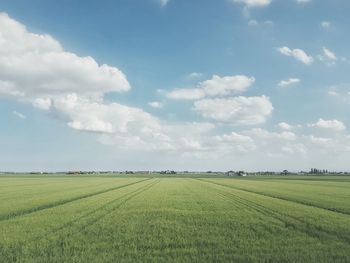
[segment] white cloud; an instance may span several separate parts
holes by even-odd
[[[273,1],[271,0],[229,0],[232,2],[237,3],[241,3],[245,5],[245,6],[249,8],[258,7],[264,7],[270,5],[270,3]]]
[[[60,44],[50,36],[30,33],[23,25],[10,18],[7,14],[0,13],[0,91],[2,96],[10,96],[18,100],[32,103],[35,107],[45,110],[51,110],[62,117],[70,128],[85,131],[119,133],[130,132],[135,122],[144,127],[159,126],[157,119],[140,109],[129,107],[114,103],[110,104],[103,104],[103,96],[109,92],[120,92],[129,90],[130,86],[125,76],[119,69],[105,65],[98,65],[92,57],[80,57],[75,54],[64,51]]]
[[[319,146],[326,147],[330,147],[328,146],[334,145],[333,139],[330,138],[316,137],[312,135],[308,138],[310,138],[311,143],[315,144]]]
[[[309,3],[313,0],[296,0],[296,2],[302,4]]]
[[[283,80],[278,83],[278,86],[283,87],[289,86],[291,85],[300,83],[300,79],[296,78],[291,78],[287,80]]]
[[[51,99],[47,97],[42,97],[44,98],[38,98],[34,99],[32,103],[33,105],[34,106],[40,109],[44,110],[48,110],[50,109],[52,104],[52,100]]]
[[[223,136],[215,136],[212,143],[214,144],[216,149],[219,147],[221,152],[230,152],[234,151],[238,152],[242,152],[244,153],[253,151],[257,148],[256,147],[254,140],[250,137],[246,135],[239,134],[235,132],[230,132],[232,133],[221,135]]]
[[[17,101],[29,103],[38,108],[49,112],[66,123],[68,127],[81,131],[98,133],[100,142],[105,144],[114,145],[121,149],[148,151],[188,152],[205,150],[205,142],[208,135],[216,126],[209,123],[182,123],[170,124],[161,120],[139,108],[122,105],[118,103],[106,103],[103,99],[106,93],[126,91],[130,89],[128,81],[120,70],[106,65],[99,66],[91,57],[80,57],[75,54],[64,51],[60,44],[51,37],[44,35],[36,35],[28,32],[24,26],[10,18],[5,14],[0,14],[0,70],[0,88],[1,96],[8,96]],[[151,102],[149,106],[161,107],[161,102]],[[205,92],[201,88],[201,93]]]
[[[251,26],[259,26],[259,22],[258,21],[253,19],[254,20],[249,20],[248,25]]]
[[[153,108],[159,109],[163,107],[164,106],[163,103],[156,101],[152,101],[154,102],[150,102],[147,104]]]
[[[260,21],[262,22],[260,22],[254,19],[251,20],[249,20],[248,23],[249,26],[262,26],[260,25],[265,26],[263,25],[267,26],[271,26],[275,24],[270,20]]]
[[[174,128],[139,108],[125,106],[118,103],[105,103],[103,98],[107,92],[120,92],[129,90],[130,86],[125,76],[119,69],[105,65],[99,66],[92,57],[80,57],[75,54],[66,52],[56,40],[47,35],[38,35],[28,32],[24,26],[2,13],[0,19],[0,90],[1,96],[8,96],[17,101],[30,103],[37,108],[51,112],[70,127],[80,131],[101,133],[100,142],[115,144],[121,147],[126,146],[150,149],[168,149],[185,146],[181,141],[191,145],[190,141],[200,138],[199,133],[204,133],[208,131],[207,125],[189,125],[179,124],[182,137],[174,132]],[[202,128],[200,132],[194,132],[198,127]],[[160,107],[160,104],[153,103],[151,105]]]
[[[26,116],[23,114],[19,112],[15,111],[13,111],[12,114],[17,117],[21,119],[26,119]]]
[[[330,29],[331,27],[331,22],[327,21],[322,21],[321,24],[322,28],[326,29]]]
[[[324,47],[323,48],[323,52],[326,58],[333,61],[337,61],[337,56],[333,53],[335,52],[333,52],[328,49]]]
[[[166,96],[167,98],[175,100],[195,100],[200,99],[205,97],[205,94],[203,90],[199,88],[195,88],[197,89],[176,89],[172,91],[167,93]]]
[[[231,125],[257,125],[265,122],[272,113],[273,107],[268,97],[230,97],[245,92],[254,82],[254,78],[245,76],[230,76],[224,77],[214,76],[209,80],[200,82],[196,88],[177,93],[178,98],[183,97],[199,100],[194,103],[194,110],[202,116],[220,124],[216,126],[212,123],[170,123],[154,116],[140,108],[127,106],[117,103],[107,103],[103,98],[110,92],[123,92],[129,90],[130,86],[125,76],[119,69],[106,65],[98,65],[92,57],[82,57],[64,50],[58,41],[49,36],[30,33],[24,26],[10,18],[5,14],[0,14],[0,96],[19,102],[29,103],[41,110],[46,110],[49,114],[66,123],[68,127],[81,131],[97,133],[98,140],[119,150],[124,154],[129,151],[135,154],[135,150],[146,160],[155,160],[152,156],[159,153],[162,166],[164,160],[169,157],[168,165],[172,168],[175,161],[182,170],[193,160],[199,160],[195,167],[202,169],[231,169],[238,168],[257,169],[269,167],[273,164],[285,168],[298,166],[306,153],[313,157],[319,154],[324,154],[324,159],[329,160],[331,151],[332,164],[337,165],[336,155],[348,157],[345,153],[350,152],[350,137],[344,133],[331,133],[333,137],[325,138],[297,134],[301,131],[286,123],[277,125],[282,129],[277,132],[255,128],[247,131],[230,131],[223,134],[222,130],[236,127]],[[327,121],[322,120],[312,126],[339,132],[345,129],[345,125],[337,120]],[[148,105],[158,107],[162,104],[154,101]],[[20,112],[13,112],[14,116],[20,117]],[[310,166],[308,158],[303,166]],[[256,162],[256,166],[251,167],[252,160]],[[203,162],[203,158],[207,158],[211,162]],[[154,154],[141,154],[146,151]],[[289,158],[293,153],[296,158]],[[249,158],[243,159],[246,153]],[[150,162],[152,167],[155,162]],[[159,92],[165,94],[164,90]]]
[[[188,74],[187,78],[190,79],[195,79],[202,78],[203,77],[203,73],[195,72],[191,72],[193,73]]]
[[[282,47],[277,49],[280,53],[284,55],[293,57],[299,61],[307,65],[309,65],[313,63],[314,59],[301,49],[293,49],[293,50],[287,47]]]
[[[230,134],[225,134],[221,136],[216,136],[215,138],[219,141],[225,142],[242,143],[248,143],[250,144],[254,142],[249,136],[242,135],[235,132],[231,132]]]
[[[260,139],[277,139],[289,141],[293,141],[296,140],[297,137],[296,137],[295,133],[288,131],[284,131],[280,133],[272,132],[259,128],[254,128],[246,132],[248,134],[253,137]]]
[[[76,94],[71,94],[56,101],[53,106],[53,110],[57,110],[61,115],[67,119],[68,126],[76,130],[100,133],[100,142],[107,145],[115,145],[120,149],[153,152],[166,151],[166,153],[200,151],[205,150],[204,142],[207,135],[215,126],[209,123],[181,123],[171,124],[164,122],[139,108],[129,107],[116,103],[106,104],[102,104],[79,98]]]
[[[337,99],[339,101],[337,102],[349,103],[350,101],[350,91],[349,93],[350,87],[350,83],[341,83],[339,84],[338,84],[330,86],[327,92],[328,95],[333,97]]]
[[[280,122],[282,123],[277,124],[278,127],[283,130],[291,130],[292,128],[293,127],[289,124],[285,122]]]
[[[339,96],[339,93],[337,91],[331,90],[329,92],[328,90],[328,95],[333,96]]]
[[[281,160],[285,159],[289,161],[290,155],[296,155],[300,158],[304,158],[307,154],[308,150],[304,143],[298,135],[290,131],[274,132],[259,128],[255,128],[243,132],[244,135],[247,135],[254,140],[256,147],[256,152],[261,156],[270,156],[268,157],[276,160],[276,158]]]
[[[150,152],[161,151],[165,151],[168,153],[180,153],[202,151],[206,150],[205,142],[208,135],[215,127],[213,124],[207,123],[189,123],[167,124],[158,122],[161,126],[151,127],[152,128],[143,127],[141,122],[139,129],[140,129],[140,134],[128,134],[128,136],[119,133],[105,134],[100,138],[100,141],[105,144],[112,145],[116,145],[120,148],[130,150],[146,151]]]
[[[204,117],[217,121],[230,124],[237,125],[254,125],[264,123],[271,114],[273,110],[273,107],[271,103],[269,98],[264,96],[258,97],[246,97],[241,96],[237,97],[224,98],[210,99],[205,99],[194,102],[194,110]]]
[[[204,90],[205,94],[209,96],[216,96],[234,94],[239,94],[244,92],[255,82],[255,78],[253,77],[248,77],[243,75],[231,76],[219,77],[221,76],[213,75],[212,79],[204,81],[205,82],[200,83],[200,87]]]
[[[321,118],[318,121],[318,122],[311,124],[307,125],[310,127],[313,127],[323,129],[335,131],[343,131],[347,128],[346,127],[343,122],[342,122],[338,120],[325,120]]]
[[[160,125],[158,119],[138,108],[134,108],[122,105],[117,103],[105,104],[79,97],[78,95],[74,93],[54,99],[53,109],[64,115],[68,120],[68,126],[78,130],[97,132],[131,134],[136,130],[143,128],[146,129],[159,129]]]
[[[88,97],[101,97],[107,92],[118,92],[130,90],[129,84],[124,75],[119,69],[105,65],[98,65],[92,57],[80,57],[75,54],[64,51],[60,44],[49,35],[41,35],[30,33],[23,25],[12,19],[6,13],[0,13],[0,79],[2,84],[0,88],[1,95],[22,97],[33,101],[39,98],[46,98],[50,96],[73,93],[78,93]]]
[[[325,63],[325,65],[330,66],[334,66],[338,60],[338,59],[334,52],[325,47],[323,47],[322,52],[323,50],[322,54],[318,55],[317,57],[320,61]]]
[[[285,122],[281,122],[276,125],[279,129],[286,131],[288,131],[295,130],[293,131],[299,130],[303,128],[303,126],[299,124],[293,125],[289,124]]]
[[[160,3],[162,7],[165,7],[168,3],[170,0],[159,0]]]
[[[255,77],[248,77],[243,75],[229,76],[221,77],[214,74],[212,78],[199,83],[197,88],[187,89],[176,89],[172,91],[167,93],[167,98],[177,100],[196,100],[201,99],[207,96],[221,96],[235,94],[239,94],[245,92],[255,81]]]

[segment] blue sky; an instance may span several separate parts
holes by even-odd
[[[348,14],[350,3],[344,0],[305,1],[291,0],[222,0],[212,1],[170,0],[166,2],[157,0],[83,1],[26,1],[13,0],[0,2],[0,148],[0,170],[118,170],[170,169],[183,170],[298,170],[316,167],[321,169],[348,170],[347,160],[350,156],[349,112],[350,96],[350,82],[348,72],[350,68],[349,35],[347,31],[350,25]]]

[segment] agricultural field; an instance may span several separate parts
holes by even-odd
[[[264,262],[350,262],[350,177],[345,176],[313,177],[255,177],[241,178],[189,177],[134,176],[130,177],[28,176],[0,176],[0,262]]]

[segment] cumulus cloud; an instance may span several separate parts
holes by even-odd
[[[248,136],[254,140],[256,146],[256,150],[259,154],[264,153],[263,155],[271,157],[274,159],[279,158],[287,158],[291,155],[295,155],[302,158],[307,155],[308,149],[303,141],[301,136],[299,136],[293,132],[289,131],[276,132],[267,130],[260,128],[255,128],[243,132],[243,134]]]
[[[322,28],[325,29],[330,29],[331,27],[331,22],[327,21],[322,21],[321,24]]]
[[[243,75],[231,76],[219,77],[221,76],[214,75],[211,80],[207,80],[201,83],[200,86],[202,88],[206,95],[211,96],[217,96],[233,94],[239,94],[244,92],[255,82],[255,78],[253,77],[248,77]]]
[[[176,89],[167,93],[166,95],[168,99],[187,100],[195,100],[193,110],[200,114],[202,116],[219,122],[237,125],[250,125],[259,124],[265,122],[266,118],[272,113],[273,107],[268,97],[263,96],[259,97],[246,97],[242,96],[234,97],[231,96],[245,92],[255,81],[255,77],[248,77],[244,75],[228,76],[222,77],[215,75],[210,79],[199,83],[196,88],[188,89]]]
[[[98,65],[96,61],[91,57],[80,57],[75,54],[64,51],[60,43],[48,35],[40,35],[28,32],[24,26],[11,18],[6,13],[0,13],[0,20],[0,94],[10,96],[20,97],[34,101],[39,98],[37,105],[46,100],[51,96],[73,93],[82,94],[83,96],[99,98],[108,92],[118,92],[130,90],[130,86],[125,76],[119,69],[105,65]]]
[[[288,131],[284,131],[280,133],[275,132],[271,132],[260,128],[254,128],[246,133],[250,135],[250,136],[261,139],[279,139],[283,140],[292,141],[296,140],[297,137],[296,136],[293,132]]]
[[[45,110],[49,110],[51,107],[52,103],[52,99],[48,97],[40,97],[38,98],[37,98],[32,101],[32,105],[40,109]]]
[[[145,128],[140,123],[140,133],[132,134],[125,136],[119,133],[107,134],[103,134],[100,139],[101,142],[108,145],[116,145],[120,148],[129,150],[150,151],[148,152],[161,151],[166,151],[167,153],[171,153],[204,151],[207,149],[206,142],[210,132],[216,127],[210,123],[198,123],[194,122],[192,123],[176,123],[174,124],[160,123],[160,126]]]
[[[251,167],[251,159],[261,160],[262,156],[287,156],[294,153],[298,158],[308,151],[311,155],[318,154],[322,148],[326,154],[331,149],[332,153],[350,151],[350,138],[344,133],[333,133],[336,138],[325,138],[312,135],[308,136],[297,134],[301,129],[291,129],[289,124],[279,124],[280,131],[271,131],[255,128],[245,131],[232,129],[243,129],[235,125],[258,125],[265,122],[274,110],[268,97],[264,96],[248,97],[238,96],[254,84],[255,78],[241,75],[220,77],[215,74],[211,79],[201,82],[193,89],[175,90],[167,94],[163,89],[160,93],[175,99],[188,99],[195,100],[193,110],[214,123],[204,122],[169,123],[137,107],[131,107],[115,102],[111,103],[104,100],[105,95],[111,92],[127,92],[130,88],[128,80],[120,69],[106,65],[100,65],[91,57],[83,57],[65,50],[58,41],[48,35],[31,33],[21,24],[2,13],[0,17],[0,96],[19,102],[29,103],[66,123],[68,127],[81,131],[96,133],[99,141],[104,144],[120,149],[159,152],[163,156],[163,152],[174,154],[171,163],[180,156],[186,159],[190,156],[194,158],[219,158],[218,163],[231,166],[233,157],[236,161],[244,154],[250,153],[247,167]],[[337,132],[345,129],[345,125],[338,120],[320,120],[311,126]],[[160,108],[163,103],[153,100],[148,106]],[[13,115],[20,118],[25,117],[23,113],[14,111]],[[221,124],[226,124],[225,129],[230,130],[222,134]],[[212,166],[212,162],[201,162],[200,165]],[[291,158],[286,158],[289,164]],[[224,159],[226,163],[219,163]]]
[[[296,78],[290,78],[287,80],[283,80],[278,83],[278,86],[282,87],[286,87],[292,85],[300,83],[300,79]]]
[[[204,143],[209,134],[216,126],[210,123],[167,123],[139,108],[131,107],[117,103],[103,104],[80,98],[76,94],[72,94],[58,99],[52,107],[67,119],[68,126],[74,129],[82,131],[100,133],[100,142],[107,145],[115,145],[121,149],[133,150],[150,152],[165,151],[168,153],[179,152],[204,151],[205,147]]]
[[[270,3],[273,1],[271,0],[230,0],[231,2],[244,4],[245,6],[249,8],[258,7],[264,7],[270,5]]]
[[[90,100],[86,98],[82,98],[75,94],[68,94],[70,95],[63,96],[54,100],[53,109],[58,111],[63,114],[68,118],[68,126],[78,130],[96,132],[132,134],[135,129],[140,129],[140,127],[151,130],[156,130],[160,128],[159,120],[141,109],[125,106],[117,103],[105,104]]]
[[[285,46],[277,49],[281,54],[292,57],[301,62],[307,65],[308,65],[312,64],[314,60],[312,56],[309,56],[306,52],[301,49],[291,49]]]
[[[216,136],[212,139],[215,144],[215,148],[219,148],[223,152],[229,152],[234,151],[239,152],[243,152],[245,153],[254,151],[256,148],[255,142],[254,141],[251,137],[234,132],[230,132],[232,133],[222,135],[220,136]]]
[[[337,99],[339,101],[337,102],[349,103],[350,101],[350,91],[349,93],[350,87],[350,83],[341,83],[339,84],[338,84],[330,86],[327,92],[328,95],[333,97]]]
[[[271,26],[275,24],[270,20],[260,21],[260,22],[254,19],[252,19],[248,21],[248,25],[251,26]]]
[[[339,93],[337,91],[331,90],[329,92],[328,90],[328,95],[333,96],[339,96]]]
[[[164,106],[163,103],[156,101],[152,101],[154,102],[150,102],[147,104],[153,108],[159,109],[163,107]]]
[[[48,35],[40,35],[29,32],[23,25],[12,19],[6,14],[0,13],[0,95],[7,96],[19,101],[28,102],[39,109],[51,111],[65,121],[69,127],[82,131],[115,134],[126,137],[130,136],[141,137],[148,132],[157,133],[161,128],[159,120],[141,109],[130,107],[115,103],[107,104],[103,101],[104,95],[109,92],[122,92],[130,90],[130,85],[121,70],[107,65],[100,65],[91,57],[81,57],[75,54],[65,51],[58,41]]]
[[[340,121],[335,119],[333,120],[325,120],[321,118],[316,123],[310,124],[307,126],[311,127],[323,129],[334,131],[343,131],[347,128],[346,127],[343,122]]]
[[[251,26],[259,26],[259,22],[257,20],[253,19],[251,20],[249,20],[248,25]]]
[[[335,61],[337,61],[337,55],[336,57],[335,53],[324,47],[323,48],[323,52],[325,57],[330,60]]]
[[[338,60],[338,59],[335,53],[329,49],[325,47],[323,47],[322,50],[322,54],[320,54],[316,57],[322,62],[326,64],[324,65],[330,66],[334,66]]]
[[[248,97],[238,96],[238,97],[207,99],[199,100],[194,103],[194,110],[202,116],[219,122],[227,123],[235,125],[254,125],[263,123],[272,114],[273,108],[269,98],[265,96],[257,97]]]
[[[92,57],[81,57],[75,54],[65,51],[58,41],[48,35],[40,35],[29,32],[23,25],[12,19],[6,14],[0,13],[0,96],[6,96],[18,101],[29,103],[40,109],[48,111],[66,123],[68,127],[81,131],[92,132],[100,134],[100,142],[116,145],[121,148],[128,147],[146,150],[179,149],[184,146],[187,150],[194,147],[200,148],[196,140],[215,126],[211,124],[169,124],[164,122],[140,108],[126,106],[118,103],[104,103],[104,95],[110,92],[122,92],[130,90],[130,85],[121,70],[107,65],[98,65]],[[149,106],[160,107],[161,103],[152,101]],[[15,112],[17,117],[21,115]]]
[[[280,122],[282,123],[277,124],[278,127],[283,130],[291,130],[292,128],[293,127],[289,124],[285,122]]]
[[[289,131],[294,130],[294,131],[299,130],[303,128],[303,126],[299,124],[295,125],[292,125],[286,122],[281,122],[276,125],[276,127],[278,127],[280,129],[285,131]]]
[[[203,77],[203,73],[197,72],[193,72],[187,75],[188,80],[189,79],[196,79],[201,78]]]
[[[331,138],[315,137],[314,135],[310,135],[312,136],[309,136],[310,142],[316,145],[324,147],[329,147],[333,145],[334,145],[334,140]]]
[[[159,0],[160,3],[162,7],[165,7],[168,3],[170,0]]]
[[[17,111],[13,111],[12,114],[18,118],[22,119],[26,119],[26,116],[23,114]]]
[[[239,94],[245,92],[255,81],[255,77],[248,77],[243,75],[229,76],[221,77],[217,75],[213,75],[211,79],[200,82],[196,88],[188,89],[176,89],[167,93],[167,98],[177,100],[196,100],[201,99],[207,96],[219,96]]]
[[[167,98],[175,100],[195,100],[200,99],[205,97],[205,94],[203,90],[198,88],[194,89],[176,89],[172,91],[167,93],[166,96]]]

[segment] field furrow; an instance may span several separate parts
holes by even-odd
[[[229,186],[201,180],[205,182],[223,187],[231,188],[234,191],[229,191],[225,193],[232,198],[236,201],[258,212],[277,219],[284,223],[286,227],[289,227],[320,239],[325,239],[329,236],[335,239],[339,239],[349,244],[350,244],[350,233],[349,229],[342,227],[336,231],[330,224],[332,224],[334,219],[331,215],[334,211],[329,211],[325,209],[312,206],[312,210],[309,211],[314,213],[311,220],[304,216],[297,216],[299,213],[295,210],[298,209],[303,213],[303,211],[309,209],[302,206],[309,206],[280,198],[272,197],[249,191],[239,189]],[[271,208],[277,206],[271,206],[272,203],[280,204],[285,207],[284,202],[289,202],[297,204],[293,206],[293,210]],[[350,225],[350,218],[347,214],[343,216],[341,212],[338,216],[340,217]],[[253,195],[258,195],[265,196],[265,200],[260,200],[262,199]],[[323,216],[322,222],[316,219],[318,215]],[[248,193],[252,195],[242,194],[242,192]],[[327,213],[323,213],[322,209],[327,211]]]
[[[32,203],[26,203],[19,195],[11,201],[14,207],[17,203],[23,210],[38,206],[42,202],[41,195],[47,194],[47,205],[76,198],[70,201],[0,221],[0,262],[172,262],[333,262],[350,262],[350,215],[282,199],[291,197],[298,200],[310,196],[310,192],[302,193],[307,189],[315,193],[311,203],[321,202],[320,189],[324,189],[327,195],[337,187],[337,179],[333,180],[329,190],[325,181],[305,179],[305,184],[298,180],[268,179],[261,178],[244,180],[220,178],[166,177],[156,176],[145,178],[45,178],[36,186],[38,197],[25,184],[34,185],[30,178],[26,178],[25,183],[17,180],[5,179],[5,185],[13,190],[19,187],[26,190],[25,198],[32,193]],[[346,208],[349,200],[347,193],[339,191],[335,199],[325,204],[326,208],[332,204]],[[277,187],[282,198],[270,197],[268,191],[275,196]],[[290,191],[297,183],[302,188],[294,193]],[[0,214],[9,211],[9,205],[3,205]],[[262,194],[254,192],[259,185],[263,185]],[[340,188],[346,189],[346,183],[339,181]],[[12,195],[13,191],[7,191],[8,195]],[[51,180],[57,184],[50,185]],[[340,202],[341,193],[344,200]],[[4,199],[10,197],[3,194]],[[62,199],[62,195],[70,198]],[[60,188],[62,193],[58,195]]]
[[[72,220],[65,223],[57,228],[53,228],[53,229],[43,235],[31,240],[26,240],[26,242],[37,242],[42,239],[49,236],[56,235],[61,231],[66,231],[66,233],[69,228],[67,236],[72,235],[78,232],[80,232],[84,229],[96,223],[104,217],[117,209],[135,196],[142,193],[142,192],[147,190],[158,182],[157,180],[153,179],[152,182],[146,185],[142,185],[138,188],[136,190],[128,191],[124,194],[103,204],[97,207],[93,207],[93,210],[89,211],[85,213],[81,212],[79,217],[75,218]],[[71,231],[72,228],[75,231]],[[143,180],[139,182],[146,181]]]
[[[150,179],[145,179],[138,181],[121,185],[122,186],[110,187],[106,189],[95,192],[85,194],[66,199],[56,201],[51,203],[47,203],[42,205],[21,210],[7,214],[0,214],[0,221],[13,219],[14,218],[20,216],[26,215],[37,212],[43,210],[63,205],[72,202],[80,200],[86,198],[109,192],[112,191],[138,183]]]
[[[304,187],[295,187],[295,183],[291,184],[279,181],[262,181],[255,182],[240,180],[232,180],[222,179],[218,180],[204,179],[200,179],[216,184],[248,192],[292,202],[340,213],[350,215],[350,203],[346,201],[350,199],[350,185],[349,181],[340,186],[327,186],[324,181],[322,186],[317,186],[299,183]],[[313,187],[315,193],[313,194]]]

